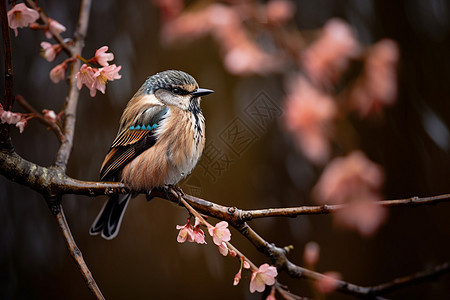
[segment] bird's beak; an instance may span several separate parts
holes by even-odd
[[[192,92],[191,95],[195,97],[197,97],[204,96],[209,94],[214,93],[214,91],[209,89],[199,88],[198,88]]]

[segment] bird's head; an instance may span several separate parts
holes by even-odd
[[[154,94],[154,95],[158,101],[165,105],[178,107],[185,110],[189,110],[193,107],[199,106],[200,97],[215,92],[211,90],[199,88],[199,87],[195,79],[190,75],[182,71],[172,70],[167,70],[149,77],[143,86],[143,92],[147,94]]]

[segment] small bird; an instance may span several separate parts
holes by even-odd
[[[101,167],[100,174],[101,181],[120,181],[124,183],[133,191],[150,190],[168,185],[174,185],[189,174],[197,163],[202,153],[205,143],[205,120],[200,107],[200,97],[215,92],[211,90],[200,88],[194,78],[185,72],[174,70],[167,70],[149,77],[128,103],[121,117],[119,131],[108,152]],[[95,235],[101,233],[102,237],[109,240],[117,236],[124,212],[133,193],[122,195],[112,195],[105,204],[90,229],[90,234]]]

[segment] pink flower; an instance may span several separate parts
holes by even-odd
[[[363,236],[366,237],[372,236],[386,219],[387,217],[387,209],[384,207],[376,203],[377,198],[370,200],[371,195],[367,195],[367,199],[363,200],[350,202],[348,206],[335,214],[335,222],[339,225],[358,232]]]
[[[65,79],[65,76],[67,68],[67,64],[64,62],[54,67],[50,72],[49,76],[52,82],[56,84],[57,83]]]
[[[266,285],[272,286],[275,282],[275,278],[278,274],[276,268],[265,263],[259,267],[257,271],[253,271],[252,274],[250,284],[250,292],[253,293],[256,291],[261,292],[265,291],[264,290]]]
[[[312,242],[308,242],[305,246],[303,257],[304,262],[309,266],[314,266],[318,263],[319,257],[320,247],[318,243],[311,241]]]
[[[322,34],[303,54],[302,62],[307,72],[309,78],[316,84],[321,84],[327,86],[337,81],[348,66],[350,59],[356,56],[360,50],[359,44],[356,39],[352,29],[347,23],[339,19],[331,19],[324,25]]]
[[[209,233],[213,238],[213,240],[216,245],[221,246],[223,242],[224,242],[230,241],[231,237],[231,234],[228,228],[228,224],[226,221],[222,221],[218,223],[217,223],[215,227],[211,227],[207,229]]]
[[[94,58],[97,62],[100,65],[104,67],[108,66],[109,65],[108,61],[110,61],[114,59],[114,54],[112,53],[106,53],[107,50],[108,52],[108,46],[103,46],[96,51]]]
[[[7,13],[8,21],[10,28],[14,30],[16,36],[19,34],[17,28],[27,27],[34,22],[39,18],[39,14],[36,10],[28,8],[24,3],[20,3],[16,5]]]
[[[318,291],[324,294],[327,294],[335,290],[338,286],[338,280],[340,280],[341,276],[339,273],[330,271],[323,274],[325,275],[323,276],[316,281],[316,287]]]
[[[202,229],[201,229],[197,226],[195,226],[193,232],[193,236],[194,242],[195,242],[199,244],[207,244],[205,240],[205,235]]]
[[[22,114],[18,113],[14,113],[10,111],[5,111],[1,105],[0,103],[0,117],[1,123],[15,124],[21,120],[22,118]]]
[[[243,264],[243,268],[248,269],[252,268],[251,267],[249,263],[247,263],[249,262],[244,259],[246,258],[242,258]]]
[[[27,120],[24,115],[20,113],[16,113],[9,111],[5,111],[0,103],[0,117],[1,123],[7,123],[12,125],[15,124],[17,128],[19,128],[20,133],[22,133],[24,129],[24,128],[27,124]]]
[[[222,256],[227,256],[229,251],[229,250],[225,242],[222,242],[218,247],[220,254],[224,255]]]
[[[41,47],[40,53],[42,57],[44,57],[47,61],[52,62],[55,58],[58,53],[62,50],[61,45],[57,44],[56,45],[52,45],[51,43],[43,41],[40,45]]]
[[[280,24],[285,23],[290,20],[291,20],[295,13],[295,6],[292,1],[282,0],[272,0],[267,3],[266,10],[267,20],[271,23]]]
[[[336,158],[327,166],[313,190],[313,193],[319,203],[324,204],[348,204],[348,206],[335,214],[334,215],[335,221],[340,225],[359,231],[362,235],[367,236],[373,234],[386,218],[386,208],[379,205],[375,202],[381,200],[379,191],[384,180],[384,174],[381,167],[367,159],[365,155],[359,151],[354,151],[346,157]]]
[[[397,94],[397,65],[399,58],[399,51],[398,46],[393,40],[384,39],[373,45],[367,57],[364,68],[363,75],[356,82],[350,93],[350,105],[359,113],[360,117],[365,117],[374,112],[379,112],[385,106],[391,105],[395,102]]]
[[[242,268],[240,268],[238,272],[235,276],[233,282],[233,286],[234,286],[238,285],[239,281],[240,281],[241,277]]]
[[[308,81],[303,76],[298,76],[297,78],[288,83],[288,93],[286,103],[286,124],[288,131],[292,132],[297,139],[297,143],[302,151],[308,159],[317,164],[323,164],[328,160],[330,153],[330,146],[329,139],[332,134],[332,122],[337,112],[337,108],[335,102],[329,95],[325,94],[317,89]]]
[[[96,95],[96,91],[98,90],[104,94],[105,93],[106,83],[113,80],[121,78],[121,75],[117,73],[120,71],[121,67],[114,64],[99,69],[90,67],[85,64],[83,64],[79,72],[75,75],[77,80],[77,88],[81,89],[82,85],[84,85],[90,89],[90,96],[93,97]]]
[[[20,120],[20,121],[16,123],[16,127],[19,128],[19,132],[22,133],[23,133],[24,129],[27,124],[27,119],[24,119]]]
[[[319,203],[324,204],[342,204],[352,200],[361,199],[361,196],[369,196],[368,192],[373,192],[369,200],[377,200],[380,198],[377,193],[381,186],[384,180],[384,175],[381,167],[367,159],[367,157],[360,151],[354,151],[345,157],[340,157],[336,158],[327,165],[313,191]]]
[[[108,81],[112,81],[115,79],[120,79],[121,77],[122,76],[118,74],[119,70],[120,72],[121,66],[117,66],[114,64],[99,69],[95,72],[94,77],[93,88],[97,89],[98,90],[104,94],[105,92],[106,84]],[[92,89],[91,91],[91,97],[92,95]]]
[[[54,111],[52,110],[43,109],[42,112],[43,115],[45,119],[46,119],[51,122],[55,122],[58,118],[58,117]]]
[[[77,80],[77,88],[80,90],[83,84],[84,85],[90,89],[90,94],[93,98],[96,94],[96,89],[94,85],[95,78],[94,77],[95,74],[97,69],[92,68],[85,64],[83,64],[79,71],[75,76]]]
[[[190,225],[189,218],[187,222],[184,226],[177,225],[176,228],[176,229],[180,230],[178,235],[177,238],[177,242],[182,243],[187,242],[185,241],[192,242],[195,240],[193,229],[194,228]]]
[[[55,20],[50,18],[49,19],[48,30],[45,30],[44,32],[45,36],[49,39],[51,39],[53,35],[58,35],[62,32],[66,31],[66,27],[61,24]]]

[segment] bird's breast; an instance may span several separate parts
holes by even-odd
[[[124,167],[122,174],[122,181],[129,185],[136,190],[144,189],[149,190],[154,187],[161,186],[168,184],[175,184],[190,173],[197,163],[202,153],[205,142],[205,125],[203,116],[201,112],[194,116],[193,113],[176,108],[170,109],[165,118],[155,131],[157,138],[157,142],[150,148],[145,151]]]

